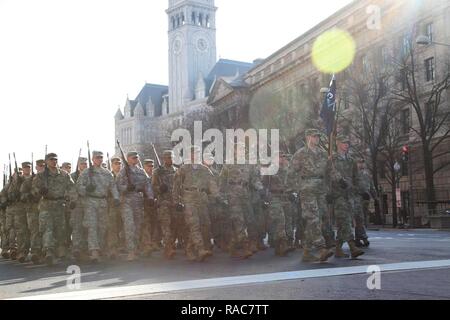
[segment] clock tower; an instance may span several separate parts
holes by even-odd
[[[206,76],[216,63],[216,23],[215,14],[217,9],[214,4],[214,0],[169,0],[169,8],[165,11],[168,15],[169,29],[169,113],[173,113],[181,111],[183,106],[194,99],[195,95],[195,87],[199,80],[199,77]]]

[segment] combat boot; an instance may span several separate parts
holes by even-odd
[[[356,245],[354,240],[350,240],[349,242],[348,240],[348,244],[350,248],[351,254],[351,258],[354,259],[355,259],[360,256],[364,254],[365,252],[358,248]]]
[[[2,252],[1,256],[5,259],[9,259],[10,258],[10,254],[6,251],[2,251]]]
[[[330,250],[325,248],[320,250],[319,255],[320,262],[326,262],[329,258],[333,256],[334,252]]]
[[[257,242],[255,241],[250,241],[249,244],[248,248],[252,253],[253,254],[257,253],[259,251],[257,246]]]
[[[358,239],[354,241],[356,242],[355,243],[356,247],[361,248],[365,245],[363,244],[362,240]]]
[[[45,262],[47,266],[53,266],[54,262],[54,258],[53,253],[51,250],[48,250],[46,253],[45,258]]]
[[[135,252],[130,252],[127,257],[126,261],[131,262],[135,261],[136,260],[136,256]]]
[[[21,263],[25,263],[26,259],[26,255],[23,253],[19,253],[17,257],[17,260]]]
[[[341,241],[336,241],[335,257],[338,258],[349,258],[349,255],[343,252],[345,251],[342,250],[343,242]]]
[[[164,251],[164,255],[166,259],[173,259],[176,253],[173,247],[171,246],[167,246]]]
[[[31,260],[34,265],[38,265],[40,262],[40,256],[38,254],[34,253],[32,253],[31,256]]]
[[[100,258],[99,255],[99,254],[98,250],[92,250],[91,253],[90,257],[90,261],[93,263],[98,263]]]
[[[314,255],[313,255],[311,251],[307,249],[304,249],[302,261],[305,262],[309,263],[314,262],[319,262],[320,260],[320,258]]]
[[[13,250],[10,250],[10,259],[12,260],[16,260],[17,258],[17,252],[14,248]]]

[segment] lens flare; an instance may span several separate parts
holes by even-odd
[[[316,68],[321,72],[330,74],[342,72],[351,65],[354,59],[356,51],[356,45],[351,35],[347,32],[341,29],[335,28],[320,35],[315,42],[312,49],[312,60]]]

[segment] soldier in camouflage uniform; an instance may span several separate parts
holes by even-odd
[[[38,205],[40,200],[40,196],[35,197],[32,192],[32,183],[35,176],[28,175],[24,175],[24,181],[21,186],[20,190],[21,196],[21,200],[24,204],[27,217],[27,225],[29,233],[30,244],[31,252],[31,260],[34,264],[38,264],[40,261],[42,253],[41,237],[43,237],[39,231],[39,210]],[[45,160],[36,160],[36,169],[37,173],[43,172],[45,165]]]
[[[6,211],[8,204],[8,195],[7,191],[11,182],[10,178],[5,184],[3,188],[0,193],[0,225],[1,243],[2,257],[6,259],[10,259],[10,252],[9,237],[8,232],[6,226]],[[14,237],[15,239],[15,234]]]
[[[212,254],[204,240],[202,233],[201,220],[207,213],[208,193],[219,199],[219,191],[212,173],[205,165],[201,164],[199,148],[194,146],[191,150],[191,162],[183,164],[175,174],[173,188],[173,199],[177,207],[177,212],[183,215],[188,233],[186,241],[186,253],[189,260],[203,261]]]
[[[59,257],[65,256],[65,221],[64,217],[65,207],[67,202],[73,194],[74,183],[70,175],[58,168],[57,163],[58,159],[56,154],[50,152],[46,157],[47,168],[42,172],[38,173],[32,183],[32,194],[36,197],[42,196],[39,205],[39,228],[42,235],[42,245],[47,265],[52,265],[54,262],[55,254]]]
[[[121,212],[128,254],[127,261],[134,261],[136,258],[136,254],[137,246],[141,237],[141,229],[144,212],[144,196],[151,202],[152,202],[154,198],[150,179],[142,168],[138,167],[139,157],[137,152],[127,152],[127,164],[120,172],[117,179],[117,186],[122,197],[122,201]]]
[[[120,207],[120,202],[119,195],[112,173],[102,167],[103,159],[103,153],[100,151],[93,151],[92,156],[92,165],[86,170],[82,172],[77,182],[77,189],[79,196],[83,197],[84,209],[83,225],[87,230],[87,235],[88,249],[90,253],[90,258],[92,262],[98,262],[100,254],[100,250],[105,249],[106,232],[108,217],[108,206],[107,197],[111,194],[115,207]]]
[[[262,180],[266,193],[264,200],[266,204],[266,209],[268,213],[268,222],[271,227],[272,240],[276,256],[285,256],[287,253],[289,248],[288,243],[288,237],[286,231],[286,215],[285,210],[289,201],[285,192],[285,171],[280,169],[276,175],[263,176]]]
[[[321,209],[326,206],[326,202],[324,190],[327,190],[327,184],[325,179],[327,166],[327,153],[319,148],[320,132],[314,129],[310,129],[306,131],[306,146],[297,151],[293,157],[290,169],[297,178],[296,185],[293,189],[300,191],[305,234],[303,261],[308,262],[326,261],[333,255],[332,251],[327,249],[325,239],[323,235],[322,228],[324,213]],[[314,254],[312,250],[319,250],[319,255]]]
[[[66,245],[69,250],[72,246],[72,241],[71,234],[72,236],[71,217],[71,211],[68,204],[67,204],[65,213],[66,233]],[[66,172],[70,175],[71,173],[72,167],[71,163],[67,162],[65,162],[61,165],[60,169]]]
[[[339,258],[349,257],[342,250],[343,243],[347,242],[350,248],[352,258],[356,258],[365,253],[357,248],[354,239],[352,227],[352,220],[353,216],[352,211],[353,207],[352,198],[357,185],[358,175],[356,162],[350,157],[348,153],[350,145],[350,141],[345,135],[341,134],[337,138],[337,153],[333,155],[333,159],[329,162],[328,171],[332,181],[332,186],[331,195],[334,201],[335,216],[337,228],[337,236],[335,256]]]
[[[108,251],[109,258],[113,260],[118,256],[119,248],[119,236],[121,232],[121,226],[120,219],[121,221],[120,207],[116,207],[114,198],[110,193],[108,200],[108,217],[107,230],[106,243]],[[119,173],[122,168],[122,163],[121,159],[117,157],[112,157],[111,161],[112,174],[117,188],[117,177]]]
[[[75,187],[74,189],[73,200],[75,204],[73,209],[70,210],[70,222],[72,233],[72,252],[73,258],[77,261],[81,261],[83,256],[87,253],[87,230],[83,227],[84,209],[84,204],[83,199],[79,195]],[[87,162],[87,158],[83,157],[79,157],[77,164],[77,170],[70,175],[75,185],[78,181],[80,176],[88,166]]]
[[[362,157],[357,163],[358,169],[358,174],[357,193],[354,198],[354,210],[355,232],[355,241],[357,246],[360,247],[360,246],[367,247],[370,245],[366,231],[367,220],[369,208],[371,197],[376,198],[376,193],[372,178],[366,167],[365,161]]]
[[[250,192],[251,188],[260,193],[264,196],[264,188],[261,182],[260,173],[257,166],[248,164],[225,164],[222,169],[220,176],[220,182],[221,188],[226,195],[229,205],[228,211],[230,216],[232,231],[231,229],[232,236],[230,246],[230,252],[233,257],[247,258],[254,254],[250,244],[250,236],[255,242],[257,239],[257,234],[253,235],[248,234],[248,223],[255,222],[248,217],[254,217],[253,209],[251,205]],[[241,155],[239,149],[245,151],[245,146],[237,147],[240,145],[235,144],[235,159],[244,158],[246,153]],[[252,233],[252,226],[249,232]]]
[[[283,206],[283,210],[285,215],[285,227],[287,239],[287,247],[289,252],[295,250],[294,243],[294,223],[296,211],[295,208],[295,204],[297,199],[292,198],[292,194],[289,191],[288,185],[289,165],[289,155],[281,152],[279,159],[279,170],[278,174],[282,180],[284,188],[285,200],[288,200],[282,202]]]
[[[175,207],[172,196],[173,185],[175,174],[177,170],[173,165],[173,152],[167,149],[163,154],[163,162],[162,166],[155,169],[153,173],[152,186],[157,200],[158,208],[157,213],[158,217],[158,221],[161,227],[164,249],[164,256],[168,259],[172,259],[175,255],[175,236],[174,232],[176,227],[177,220],[176,219],[179,213],[175,212]]]
[[[144,256],[150,256],[152,251],[158,246],[156,242],[158,242],[158,224],[156,220],[156,208],[154,203],[145,198],[144,203],[144,215],[141,232],[141,238],[140,249]],[[151,182],[153,179],[153,174],[154,160],[150,159],[145,159],[143,165],[144,170],[150,179]]]
[[[21,196],[20,189],[25,179],[31,179],[31,164],[25,161],[22,165],[23,174],[14,174],[12,181],[7,192],[8,194],[8,202],[9,204],[6,213],[6,226],[9,238],[11,254],[13,257],[15,249],[17,253],[17,260],[22,263],[25,262],[29,249],[29,236],[27,224],[27,207]],[[14,242],[13,235],[15,229],[16,240],[15,238],[16,248],[11,246]]]

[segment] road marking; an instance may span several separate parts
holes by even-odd
[[[368,266],[357,266],[353,267],[332,268],[285,272],[239,276],[172,282],[153,284],[120,287],[97,289],[67,292],[43,295],[39,295],[16,298],[10,300],[88,300],[117,298],[178,291],[200,289],[214,288],[240,285],[257,284],[279,281],[306,279],[361,274],[366,274]],[[436,260],[434,261],[424,261],[399,263],[379,265],[382,272],[428,269],[437,268],[450,267],[450,260]]]

